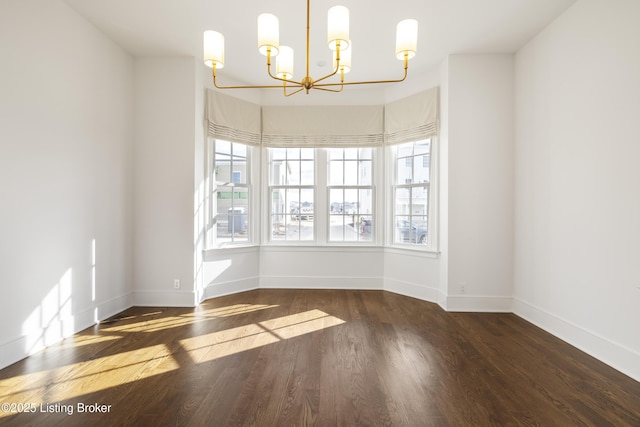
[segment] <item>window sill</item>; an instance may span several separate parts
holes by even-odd
[[[292,251],[309,252],[326,252],[326,253],[343,251],[348,252],[373,253],[378,253],[383,250],[385,253],[414,256],[422,258],[437,259],[440,255],[440,251],[423,248],[415,248],[404,246],[360,245],[337,244],[325,245],[295,244],[286,244],[274,244],[256,245],[258,244],[230,246],[215,248],[210,248],[203,250],[203,255],[204,261],[208,261],[216,259],[221,256],[226,256],[231,254],[256,253],[261,251],[268,252],[288,252]]]
[[[326,252],[353,251],[375,253],[379,252],[385,248],[381,246],[367,245],[300,245],[270,244],[261,246],[261,251],[270,252],[291,251],[293,250],[303,252]]]

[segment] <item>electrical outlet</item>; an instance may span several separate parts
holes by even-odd
[[[459,293],[462,294],[466,294],[466,282],[459,282]]]
[[[179,279],[174,279],[174,287],[175,289],[179,289],[181,285]]]

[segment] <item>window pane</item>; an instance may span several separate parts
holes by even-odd
[[[302,189],[300,192],[300,214],[302,220],[308,220],[312,221],[314,216],[314,190],[310,189]]]
[[[271,162],[270,173],[270,185],[284,185],[286,182],[286,172],[285,161],[275,160]]]
[[[429,155],[422,155],[414,157],[414,178],[416,183],[424,183],[429,182]]]
[[[401,144],[397,146],[397,156],[398,158],[410,156],[413,154],[413,143],[408,143],[404,144]]]
[[[215,143],[215,152],[217,153],[230,155],[231,153],[231,143],[227,141],[221,140],[216,140]]]
[[[290,160],[286,162],[285,179],[285,185],[300,185],[300,164],[299,160]]]
[[[314,161],[312,160],[302,160],[299,167],[301,171],[300,182],[301,185],[314,185],[315,180]]]
[[[411,193],[412,193],[411,202],[411,215],[426,215],[428,211],[427,210],[428,199],[427,196],[427,187],[413,187]]]
[[[330,241],[371,241],[373,234],[372,214],[373,206],[373,189],[368,188],[364,189],[352,188],[341,188],[339,189],[331,189],[329,193],[330,206],[329,211],[329,235]]]
[[[427,216],[413,216],[412,219],[412,238],[411,243],[426,244],[428,235],[427,230]]]
[[[286,148],[286,155],[287,159],[291,160],[300,159],[300,149],[298,148]]]
[[[271,204],[272,208],[271,217],[272,230],[271,235],[271,240],[313,240],[314,236],[314,216],[313,197],[314,191],[311,189],[273,189],[271,193]]]
[[[287,150],[283,148],[271,148],[270,151],[272,160],[285,160],[286,158]]]
[[[334,186],[339,185],[343,185],[344,183],[343,167],[344,163],[341,161],[334,161],[329,161],[329,185]]]
[[[301,149],[300,150],[300,154],[299,158],[305,160],[313,160],[315,157],[315,152],[313,148],[303,148]]]
[[[249,231],[249,221],[248,217],[249,209],[249,192],[247,188],[229,187],[218,187],[217,192],[217,205],[216,222],[217,240],[219,243],[226,242],[248,241]]]
[[[355,161],[345,161],[344,164],[345,168],[344,177],[344,185],[358,185],[358,163]]]
[[[247,146],[243,144],[235,143],[234,143],[232,147],[233,153],[234,156],[241,157],[247,157]]]
[[[353,160],[357,160],[359,151],[357,148],[348,148],[344,149],[344,158],[346,159]]]
[[[412,168],[410,160],[408,165],[407,160],[412,158],[398,158],[396,164],[396,181],[397,185],[410,184],[413,182],[412,177]]]
[[[340,148],[332,148],[328,149],[328,156],[329,160],[342,160],[344,157],[344,150]]]
[[[406,188],[397,188],[395,194],[395,215],[410,215],[410,189]]]
[[[246,158],[234,158],[233,167],[231,178],[231,182],[235,184],[247,184],[247,162]]]
[[[424,141],[419,141],[415,142],[414,150],[413,154],[417,156],[418,155],[428,154],[430,149],[430,140],[422,140]]]
[[[369,160],[373,158],[373,149],[369,147],[365,147],[367,148],[362,148],[358,149],[359,151],[359,158],[360,160],[369,159]]]
[[[394,241],[396,243],[409,243],[411,238],[411,225],[409,216],[396,216],[395,220]]]
[[[358,185],[372,185],[372,160],[359,161],[359,180]]]
[[[221,154],[216,153],[215,160],[215,181],[220,182],[226,183],[231,182],[231,169],[230,171],[231,163],[231,158],[229,155]]]
[[[344,189],[331,189],[329,197],[330,207],[329,217],[330,222],[329,227],[330,240],[336,241],[340,241],[344,239],[344,225],[345,218],[343,214],[344,212]]]
[[[409,188],[396,188],[395,223],[394,242],[408,244],[426,244],[428,237],[427,223],[428,205],[428,187],[418,186]]]

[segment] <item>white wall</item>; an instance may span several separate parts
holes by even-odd
[[[195,304],[194,245],[194,185],[196,153],[196,138],[202,138],[202,133],[196,133],[197,116],[196,111],[201,86],[197,88],[199,62],[191,57],[174,57],[170,58],[136,58],[135,63],[135,86],[136,100],[135,113],[134,218],[134,261],[135,305],[190,306]],[[174,289],[174,279],[180,280],[180,289]]]
[[[343,289],[383,289],[384,256],[382,248],[294,247],[263,246],[260,252],[260,287],[267,288],[320,288]]]
[[[447,164],[443,171],[446,175],[442,189],[447,214],[445,231],[447,258],[446,308],[450,310],[507,311],[511,310],[513,243],[513,147],[514,142],[513,107],[513,55],[454,55],[449,57],[446,91],[446,120],[447,126],[445,144]]]
[[[640,381],[640,215],[640,70],[640,2],[633,0],[583,0],[578,2],[517,53],[516,59],[517,115],[516,179],[515,312]]]
[[[441,302],[441,295],[439,287],[440,260],[438,254],[430,253],[425,253],[395,248],[385,248],[384,255],[383,288],[388,291],[432,302]]]
[[[132,281],[131,247],[132,223],[133,59],[63,3],[55,0],[3,0],[0,4],[0,55],[2,59],[0,86],[0,326],[0,368],[40,348],[129,306]]]

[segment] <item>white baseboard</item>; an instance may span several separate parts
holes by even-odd
[[[137,306],[154,307],[196,307],[196,296],[194,291],[133,291],[133,305]]]
[[[40,328],[6,343],[0,344],[0,370],[32,354],[56,343],[95,324],[97,320],[103,320],[132,306],[132,298],[130,293],[101,303],[92,308],[81,310],[66,318],[51,323],[45,328]]]
[[[202,300],[214,298],[237,293],[258,289],[259,285],[259,277],[255,276],[255,277],[221,283],[211,284],[205,287]]]
[[[373,290],[384,290],[384,285],[382,277],[360,277],[306,276],[261,276],[259,280],[259,288],[266,288],[301,289],[350,289]]]
[[[440,303],[441,297],[439,289],[429,287],[417,284],[394,279],[385,278],[384,283],[384,290],[398,294],[434,303]]]
[[[133,306],[134,297],[132,293],[128,293],[128,294],[106,301],[97,306],[97,319],[101,321],[111,317]],[[92,321],[93,323],[93,316]]]
[[[447,312],[482,312],[505,313],[511,313],[512,309],[513,297],[467,295],[463,296],[457,295],[459,296],[447,296],[441,305]]]
[[[579,349],[639,382],[640,380],[640,353],[612,341],[562,318],[514,297],[513,302],[513,313]]]

